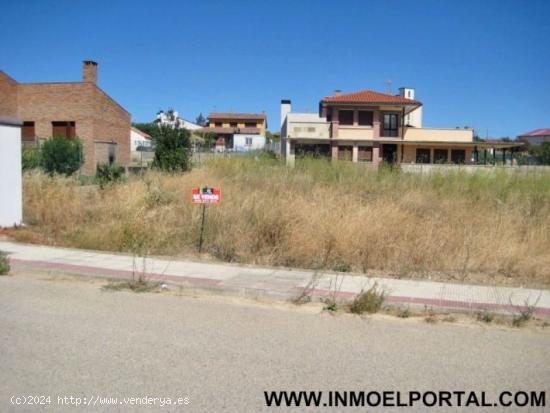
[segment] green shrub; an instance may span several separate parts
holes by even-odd
[[[191,168],[190,148],[191,144],[189,131],[185,129],[175,129],[169,126],[161,126],[154,133],[152,137],[154,142],[155,153],[152,167],[161,170],[169,172],[184,172]]]
[[[0,275],[6,275],[9,273],[10,269],[9,261],[8,257],[6,253],[2,251],[0,251]]]
[[[123,166],[115,164],[108,164],[98,164],[96,170],[96,178],[101,188],[105,187],[106,185],[120,181],[124,176],[125,172],[125,168]]]
[[[533,153],[538,159],[541,164],[546,165],[550,165],[550,142],[544,142],[541,145],[537,146],[533,146],[531,149],[531,153]]]
[[[407,307],[399,309],[397,316],[400,318],[408,318],[411,316],[411,312],[409,308],[410,307]]]
[[[477,320],[488,324],[492,322],[494,318],[494,314],[486,310],[482,311],[477,313]]]
[[[385,299],[385,295],[383,291],[379,291],[377,283],[376,282],[373,286],[366,291],[361,291],[354,299],[350,305],[350,312],[357,314],[370,313],[376,313],[381,309]]]
[[[45,172],[51,175],[56,173],[68,176],[79,170],[84,161],[81,142],[77,139],[71,140],[61,137],[55,137],[45,141],[42,146],[40,163]]]
[[[339,272],[349,272],[351,271],[351,267],[348,263],[344,262],[337,262],[333,268],[334,271]]]
[[[40,167],[40,153],[38,149],[34,148],[24,148],[22,152],[22,169],[23,171],[27,170],[31,170]]]
[[[274,151],[270,150],[264,150],[266,151],[262,151],[259,156],[259,159],[265,161],[274,161],[278,160],[277,154]]]

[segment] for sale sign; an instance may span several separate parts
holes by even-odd
[[[221,201],[221,188],[216,188],[205,187],[201,188],[192,188],[192,203],[197,204],[219,204]]]

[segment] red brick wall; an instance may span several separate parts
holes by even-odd
[[[76,136],[82,140],[85,160],[83,172],[87,174],[94,174],[96,165],[95,141],[113,141],[117,143],[117,163],[126,166],[130,163],[130,140],[131,118],[129,114],[95,85],[90,82],[76,82],[72,83],[40,83],[18,84],[16,98],[17,111],[13,114],[24,121],[34,121],[36,135],[40,138],[48,138],[52,136],[52,121],[76,121]],[[13,107],[13,101],[4,98],[4,89],[11,93],[13,88],[8,81],[0,77],[0,113]]]
[[[96,111],[95,136],[96,140],[103,141],[113,141],[117,143],[116,148],[116,163],[123,165],[129,165],[130,161],[130,151],[131,115],[127,112],[115,102],[99,88],[95,88]]]
[[[17,82],[13,79],[4,73],[5,72],[0,71],[0,115],[7,116],[17,116]]]

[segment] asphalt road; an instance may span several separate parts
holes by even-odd
[[[167,293],[151,294],[101,291],[99,281],[50,280],[32,275],[19,275],[0,278],[0,412],[42,411],[44,406],[12,405],[11,396],[51,396],[46,411],[176,411],[199,412],[317,411],[381,411],[367,408],[266,408],[263,390],[401,390],[485,390],[492,396],[503,390],[550,390],[550,334],[544,332],[444,323],[432,325],[419,321],[378,316],[365,319],[346,315],[332,316],[310,309],[248,304],[229,299],[197,298]],[[58,395],[99,401],[96,397],[130,397],[189,398],[183,406],[128,406],[119,404],[110,407],[60,406]],[[526,410],[491,408],[487,411],[549,411],[545,409]],[[382,411],[418,411],[422,409],[389,408]],[[432,411],[457,411],[438,408]],[[459,411],[482,411],[476,408]]]

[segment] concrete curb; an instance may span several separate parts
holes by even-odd
[[[263,298],[281,301],[289,301],[297,297],[304,289],[295,286],[285,290],[229,284],[218,279],[166,274],[152,272],[147,274],[148,280],[168,283],[216,293],[223,295],[233,295],[249,298]],[[470,301],[466,301],[387,294],[386,302],[397,307],[401,306],[417,308],[428,308],[437,310],[467,313],[486,311],[507,315],[517,314],[528,309],[525,305],[500,304]],[[89,276],[108,279],[127,280],[132,278],[134,271],[94,267],[83,265],[56,263],[39,260],[31,260],[12,258],[10,262],[15,270],[46,271],[79,276]],[[340,291],[336,292],[321,288],[313,288],[308,295],[314,300],[319,300],[325,297],[333,296],[344,301],[353,299],[358,293],[347,291]],[[534,307],[534,314],[541,316],[550,316],[550,308],[542,307]]]

